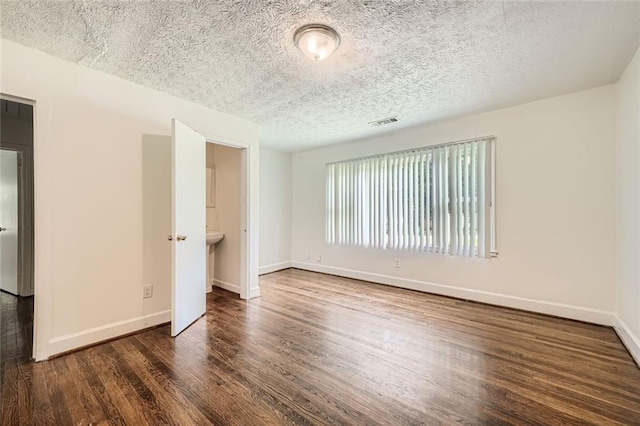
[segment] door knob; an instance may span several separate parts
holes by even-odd
[[[172,241],[173,240],[173,236],[171,235],[169,235],[168,238],[169,241]]]
[[[187,236],[183,235],[178,235],[177,237],[177,241],[183,241],[187,239]]]
[[[5,231],[8,229],[6,228],[0,227],[0,232]]]

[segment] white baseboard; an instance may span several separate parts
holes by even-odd
[[[232,292],[235,293],[240,294],[240,288],[238,284],[234,284],[215,279],[213,281],[213,285]]]
[[[240,286],[236,284],[229,283],[215,279],[214,278],[213,282],[215,286],[232,292],[240,295]],[[249,297],[250,299],[260,297],[260,287],[251,288]]]
[[[293,261],[292,267],[300,269],[329,274],[414,290],[502,306],[551,315],[608,326],[614,326],[614,314],[611,312],[565,304],[550,302],[464,288],[390,276],[312,263]]]
[[[640,367],[640,338],[633,333],[623,320],[622,321],[616,314],[614,328],[619,337],[634,359],[637,365]]]
[[[166,323],[171,321],[171,310],[164,311],[139,317],[113,323],[71,334],[55,338],[49,341],[47,358],[51,356],[97,343],[115,338],[147,328]]]
[[[285,269],[291,268],[292,266],[292,262],[290,261],[285,261],[287,262],[283,262],[269,265],[263,266],[259,268],[259,275],[262,275],[274,272]]]
[[[258,287],[253,287],[255,288],[251,288],[250,293],[250,299],[256,298],[260,297],[260,288]]]

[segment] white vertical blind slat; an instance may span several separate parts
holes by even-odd
[[[359,220],[358,213],[358,187],[357,183],[358,177],[358,162],[353,161],[352,164],[351,180],[352,200],[352,222],[353,226],[352,231],[352,245],[358,245]]]
[[[349,172],[350,180],[350,234],[349,245],[356,245],[356,229],[355,200],[356,196],[355,189],[355,175],[356,177],[355,168],[355,164],[352,160],[350,163],[350,174]]]
[[[388,228],[389,248],[395,249],[396,239],[396,223],[395,219],[396,215],[396,200],[394,188],[395,188],[396,170],[396,159],[393,155],[389,160],[387,172],[389,175],[389,184],[387,187],[387,197],[389,197],[389,214],[386,219],[389,221]]]
[[[407,178],[404,183],[406,187],[406,192],[407,196],[406,203],[406,213],[405,217],[407,222],[406,231],[407,237],[405,243],[405,249],[409,250],[412,249],[414,238],[414,230],[413,223],[414,219],[413,202],[413,193],[414,177],[413,172],[414,164],[413,157],[410,152],[406,158],[406,174]]]
[[[450,253],[457,253],[459,245],[458,235],[458,227],[459,223],[458,216],[457,201],[460,195],[458,185],[459,181],[458,176],[458,166],[459,162],[458,147],[455,145],[451,147],[450,154],[450,169],[451,179],[450,186],[451,190],[450,194],[451,224],[451,232]]]
[[[358,229],[357,206],[357,200],[358,196],[357,191],[357,162],[353,161],[351,163],[351,171],[350,175],[351,179],[350,183],[351,197],[351,240],[350,245],[358,245],[357,237]]]
[[[477,235],[477,222],[478,200],[477,196],[478,192],[477,167],[477,162],[478,144],[472,144],[470,157],[471,165],[471,190],[469,195],[471,201],[470,224],[470,233],[471,237],[470,248],[470,256],[477,256],[477,244],[478,240]]]
[[[446,198],[445,187],[445,147],[441,147],[438,149],[439,165],[439,177],[438,181],[439,193],[439,197],[438,201],[439,207],[439,243],[438,248],[441,253],[445,253],[445,218],[446,214],[445,209],[445,202]]]
[[[426,194],[425,187],[425,154],[422,150],[419,155],[419,179],[420,183],[419,188],[419,217],[420,235],[420,239],[418,249],[424,250],[426,245],[425,230],[425,218],[426,214],[425,209]]]
[[[458,237],[458,245],[456,255],[461,256],[464,252],[464,210],[463,206],[464,200],[463,164],[464,154],[461,146],[457,145],[458,157],[455,171],[457,182],[457,197],[456,201],[457,221],[456,226]]]
[[[402,248],[406,250],[409,246],[410,232],[410,222],[409,199],[409,178],[410,160],[405,154],[402,157],[402,211],[401,219],[403,223],[401,236],[402,240]]]
[[[400,236],[402,224],[400,218],[402,208],[401,204],[402,200],[401,193],[401,181],[402,177],[401,172],[401,162],[398,154],[395,158],[394,173],[395,177],[394,182],[394,194],[395,204],[394,221],[395,225],[394,236],[394,248],[399,249],[401,243]]]
[[[377,179],[375,179],[375,162],[373,161],[368,165],[369,169],[367,176],[369,180],[369,220],[368,241],[367,247],[375,247],[374,234],[375,236],[376,226],[375,214],[376,208],[376,201],[375,197],[376,191],[376,185]]]
[[[431,213],[432,211],[433,202],[432,198],[433,194],[432,181],[431,177],[433,172],[433,150],[429,150],[425,153],[427,166],[425,182],[425,193],[426,191],[425,199],[426,203],[425,208],[427,244],[427,250],[431,251],[433,247],[432,241],[433,237],[433,232],[432,223],[433,217]]]
[[[346,244],[351,245],[353,244],[352,240],[353,226],[353,214],[352,210],[353,204],[352,179],[353,178],[352,171],[352,161],[346,164],[347,170],[347,180],[346,184],[347,192],[346,202],[347,212],[347,225],[345,228],[346,234]]]
[[[402,228],[402,222],[401,218],[402,212],[402,165],[401,159],[398,154],[396,157],[396,175],[395,184],[396,206],[396,211],[394,219],[396,224],[395,243],[395,248],[400,249],[402,242],[401,238]]]
[[[479,204],[483,207],[487,201],[486,195],[488,194],[482,189],[485,187],[485,181],[484,176],[486,168],[485,166],[486,156],[486,150],[482,143],[479,146],[479,166],[477,170],[477,178],[479,190]],[[486,233],[484,226],[480,226],[478,236],[478,257],[483,258],[488,256],[485,249]],[[487,212],[485,208],[479,209],[478,220],[480,224],[486,223],[487,216]]]
[[[355,204],[354,208],[355,214],[354,220],[356,225],[355,228],[356,231],[355,236],[355,245],[361,245],[362,243],[361,234],[363,218],[361,214],[362,197],[361,194],[361,171],[362,163],[363,162],[359,161],[355,163],[354,189],[355,193]]]
[[[328,216],[327,227],[327,241],[331,244],[335,244],[335,232],[334,228],[335,224],[336,210],[334,193],[335,189],[335,165],[330,165],[328,173],[328,199],[327,201],[329,205],[330,216]]]
[[[335,193],[336,193],[336,172],[337,166],[336,168],[334,164],[332,168],[331,185],[330,192],[332,212],[331,229],[331,238],[332,244],[336,244],[336,221],[337,223],[336,217],[338,213],[337,209]]]
[[[350,166],[350,161],[345,164],[345,195],[344,199],[345,203],[344,207],[345,209],[345,219],[344,234],[345,232],[344,243],[346,245],[351,245],[350,236],[351,221],[350,204],[350,199],[351,195],[350,186],[351,171]]]
[[[404,231],[404,222],[403,218],[404,214],[404,189],[405,185],[403,184],[404,176],[403,158],[400,154],[397,157],[398,164],[396,185],[398,197],[397,201],[398,203],[398,209],[396,218],[397,224],[397,248],[402,249],[404,241],[403,237]]]
[[[443,187],[444,188],[443,205],[444,227],[443,226],[444,241],[442,249],[443,253],[449,253],[450,248],[450,228],[451,230],[449,208],[450,194],[450,186],[449,182],[450,178],[449,165],[449,153],[451,147],[445,145],[444,150],[444,155],[443,174],[444,178]]]
[[[372,173],[371,177],[372,187],[372,213],[373,215],[372,220],[371,235],[372,247],[380,249],[377,230],[380,226],[378,206],[381,204],[379,187],[380,183],[380,177],[379,158],[375,158],[372,165]]]
[[[337,180],[336,185],[336,191],[337,195],[336,200],[336,206],[338,210],[335,215],[336,219],[337,233],[337,244],[342,244],[342,222],[344,217],[343,212],[343,187],[342,183],[344,178],[343,168],[343,164],[337,164],[336,168],[338,172]]]
[[[414,182],[411,188],[413,188],[413,206],[411,210],[413,213],[413,244],[412,249],[417,250],[420,246],[420,158],[419,154],[413,154],[413,176]]]
[[[432,151],[432,182],[431,180],[432,188],[432,198],[431,196],[432,204],[432,250],[435,251],[439,245],[439,207],[437,201],[439,198],[439,158],[438,160],[439,152],[437,148]]]
[[[394,238],[395,226],[394,214],[395,216],[395,199],[393,189],[395,184],[394,182],[395,178],[394,167],[395,159],[392,155],[387,161],[387,203],[388,207],[387,222],[387,247],[393,249],[395,240]]]
[[[380,182],[381,198],[381,204],[379,207],[381,225],[378,230],[380,245],[381,248],[387,248],[388,240],[387,241],[388,229],[388,216],[385,207],[389,205],[388,196],[388,183],[389,179],[388,174],[388,159],[386,156],[381,163],[383,177]]]
[[[338,244],[345,244],[344,236],[345,238],[345,201],[346,197],[345,190],[345,181],[346,177],[345,168],[345,164],[338,164],[338,169],[339,173],[338,184],[339,187],[338,192],[338,209],[340,213],[338,216],[339,233]]]

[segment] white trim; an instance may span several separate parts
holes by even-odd
[[[233,139],[204,132],[198,132],[206,138],[209,143],[213,143],[230,147],[243,149],[245,148],[249,148],[252,144]]]
[[[122,321],[112,323],[71,334],[55,338],[49,341],[49,356],[66,352],[75,349],[98,343],[152,327],[171,322],[171,309],[160,312]]]
[[[525,298],[446,285],[359,271],[304,262],[292,261],[292,267],[300,269],[346,277],[413,290],[442,295],[463,299],[529,311],[613,327],[615,315],[611,312],[565,304]]]
[[[292,267],[292,262],[290,261],[285,261],[287,262],[282,262],[274,264],[263,266],[259,268],[259,275],[262,275],[274,272],[285,269],[287,269]]]
[[[4,93],[5,92],[0,92],[0,99],[19,103],[23,103],[23,104],[35,106],[36,102],[35,100],[30,99],[12,95]]]
[[[640,338],[634,334],[626,324],[620,317],[616,315],[615,320],[614,329],[618,335],[620,339],[631,355],[635,361],[640,368]]]
[[[213,285],[220,288],[224,289],[237,294],[240,294],[240,286],[237,284],[230,283],[215,279],[213,279]]]
[[[261,293],[260,292],[260,288],[258,287],[253,287],[255,288],[251,288],[250,294],[250,298],[252,299],[260,297]]]

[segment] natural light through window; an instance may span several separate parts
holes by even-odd
[[[482,138],[348,160],[327,164],[326,173],[326,240],[328,244],[384,249],[407,250],[420,250],[457,256],[487,258],[495,251],[495,137]]]

